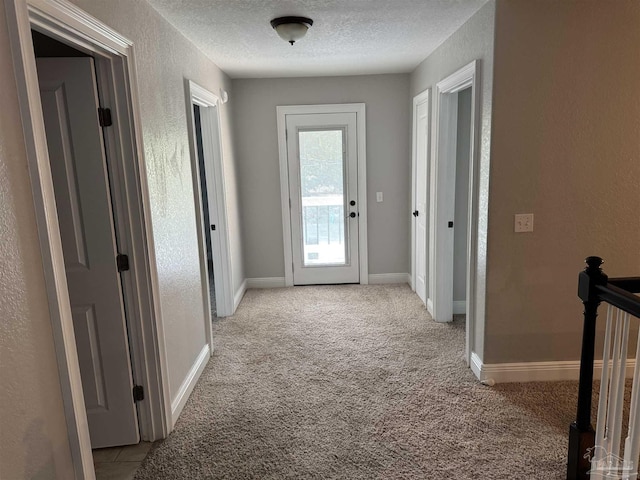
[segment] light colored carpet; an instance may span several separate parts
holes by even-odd
[[[565,477],[568,427],[575,414],[577,382],[508,384],[491,387],[480,385],[463,361],[464,323],[437,324],[427,315],[422,304],[406,285],[376,286],[353,285],[248,291],[235,316],[214,321],[215,352],[169,438],[154,448],[136,474],[136,480],[182,479],[560,479]]]

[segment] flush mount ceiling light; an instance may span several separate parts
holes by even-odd
[[[271,20],[271,25],[282,39],[288,42],[292,45],[298,40],[304,37],[308,30],[313,24],[313,20],[305,17],[288,16],[286,17],[281,17]]]

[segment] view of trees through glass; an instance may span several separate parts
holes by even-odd
[[[300,176],[302,201],[304,256],[305,265],[340,264],[345,263],[344,230],[344,186],[343,129],[335,130],[317,130],[299,131]]]
[[[338,195],[342,196],[343,192],[343,130],[330,130],[328,131],[303,131],[299,132],[300,161],[302,196],[305,197],[323,195]]]

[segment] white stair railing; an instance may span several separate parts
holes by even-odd
[[[640,372],[636,361],[640,356],[640,335],[637,340],[635,359],[627,359],[631,318],[635,329],[640,323],[640,302],[640,277],[609,278],[602,270],[603,259],[592,255],[584,260],[587,266],[578,276],[578,296],[584,305],[583,326],[576,418],[570,425],[567,458],[567,480],[602,480],[606,479],[637,480],[640,451]],[[605,339],[599,403],[595,431],[593,427],[592,402],[597,330],[598,309],[601,304],[609,305],[605,328]],[[630,404],[628,422],[624,422],[625,400],[625,384],[627,367],[634,368],[631,394],[628,399]],[[625,441],[622,442],[624,424],[628,424]]]
[[[635,366],[630,401],[629,425],[624,445],[624,454],[621,450],[623,434],[623,420],[625,393],[625,384],[631,315],[609,304],[606,321],[603,356],[603,362],[594,446],[590,474],[591,480],[608,480],[612,479],[633,480],[638,479],[638,466],[640,454],[640,415],[638,411],[640,399],[640,369]],[[635,359],[640,355],[640,335],[638,335]]]

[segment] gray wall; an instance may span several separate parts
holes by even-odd
[[[479,162],[479,176],[480,180],[478,204],[478,229],[480,233],[476,252],[477,258],[476,297],[467,301],[474,301],[477,311],[474,344],[474,350],[482,359],[484,340],[485,306],[486,254],[487,242],[486,233],[488,226],[488,199],[489,187],[493,70],[493,61],[495,14],[495,2],[491,0],[417,67],[411,75],[411,95],[415,96],[429,87],[435,96],[435,87],[438,82],[474,60],[480,60],[478,115],[479,125],[479,137],[476,145]],[[435,122],[432,122],[432,144],[435,137]]]
[[[411,186],[409,74],[367,76],[234,80],[234,121],[243,213],[244,251],[247,278],[284,277],[283,241],[276,117],[276,106],[283,105],[345,103],[366,103],[368,223],[369,274],[409,272],[410,242],[410,198]],[[384,203],[376,203],[374,194],[378,191],[384,192]]]
[[[457,133],[456,154],[455,202],[454,219],[454,242],[453,301],[466,301],[466,283],[468,215],[470,150],[471,116],[471,89],[469,88],[458,93]]]
[[[73,478],[70,454],[62,403],[32,198],[5,17],[4,3],[0,4],[0,97],[3,108],[0,119],[0,267],[0,398],[0,433],[0,477],[5,478]],[[202,299],[188,143],[184,79],[189,77],[214,92],[231,87],[228,77],[143,1],[113,0],[76,0],[78,5],[132,40],[135,44],[145,158],[148,176],[163,320],[165,329],[170,392],[173,398],[201,348],[205,345]],[[221,107],[225,170],[227,175],[234,282],[237,286],[244,280],[235,169],[228,104]]]
[[[636,0],[604,1],[544,1],[512,0],[498,2],[496,14],[495,69],[487,278],[487,309],[485,362],[576,360],[580,354],[582,306],[576,296],[577,274],[588,254],[605,257],[605,271],[611,276],[637,276],[640,272],[640,224],[639,217],[640,177],[640,3]],[[535,213],[533,233],[513,233],[514,213]]]

